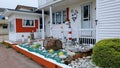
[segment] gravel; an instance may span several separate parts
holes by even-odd
[[[99,68],[99,67],[92,63],[91,56],[86,56],[88,57],[79,58],[74,61],[72,61],[69,65],[70,67],[75,68]]]

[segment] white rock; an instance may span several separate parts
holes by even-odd
[[[73,68],[78,68],[76,67],[80,68],[84,68],[82,67],[87,68],[92,68],[96,67],[97,68],[98,67],[99,68],[99,67],[93,64],[91,58],[91,56],[86,56],[88,57],[80,58],[79,58],[74,61],[73,61],[68,65],[71,66]]]

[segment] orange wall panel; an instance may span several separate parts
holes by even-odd
[[[18,19],[17,17],[16,22],[16,30],[17,34],[19,32],[32,32],[33,30],[35,33],[37,28],[38,30],[38,20],[35,20],[35,27],[23,27],[22,24],[22,19]]]

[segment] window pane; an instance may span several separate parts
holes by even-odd
[[[7,29],[9,27],[7,25],[3,25],[3,29]]]
[[[30,26],[34,26],[34,24],[33,20],[30,20]]]
[[[54,25],[55,23],[55,16],[54,12],[52,16],[53,22]]]
[[[61,12],[56,12],[56,24],[61,24]]]
[[[88,5],[86,6],[84,6],[84,18],[88,18]]]
[[[23,25],[24,26],[26,26],[26,20],[24,20]]]
[[[14,25],[11,21],[9,27],[10,25],[9,29],[10,27],[10,32],[14,32]]]
[[[32,19],[32,26],[34,26],[34,21]]]
[[[26,26],[30,26],[30,21],[28,20],[27,19]]]
[[[44,28],[43,27],[42,18],[40,18],[40,29]]]
[[[65,23],[66,19],[66,11],[63,11],[63,23]]]
[[[34,20],[24,20],[23,25],[24,26],[34,26]]]

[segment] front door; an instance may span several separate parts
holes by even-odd
[[[81,30],[82,28],[81,32],[82,36],[91,36],[92,34],[91,35],[91,30],[90,29],[92,28],[91,19],[91,3],[86,4],[82,5],[81,10]]]
[[[82,19],[81,28],[84,29],[91,28],[91,4],[84,4],[86,5],[82,5],[81,11],[82,9],[81,13],[82,11],[81,15]]]

